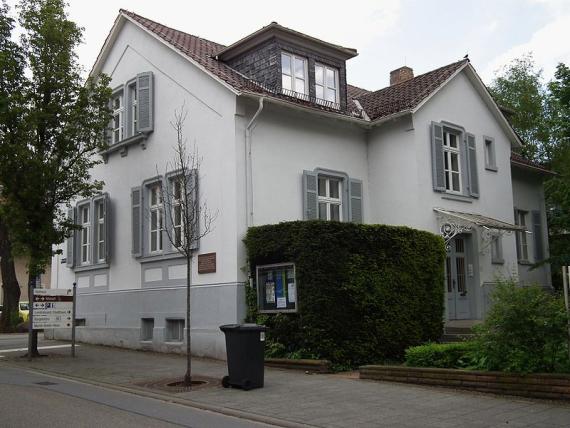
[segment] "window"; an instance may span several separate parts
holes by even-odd
[[[138,133],[137,114],[137,88],[136,83],[129,85],[129,96],[130,104],[129,108],[130,110],[129,114],[130,120],[130,135],[134,135]]]
[[[90,260],[90,233],[91,227],[90,218],[89,205],[86,205],[79,208],[79,217],[81,222],[80,239],[80,261],[82,265],[89,264]]]
[[[65,262],[68,267],[83,270],[100,267],[108,262],[109,251],[108,232],[109,219],[108,214],[108,209],[110,205],[109,194],[102,194],[94,197],[88,200],[80,201],[75,208],[68,209],[68,220],[81,227],[73,233],[73,235],[67,238],[66,247],[66,255]]]
[[[457,193],[461,193],[462,189],[461,176],[461,162],[459,142],[459,135],[448,131],[444,129],[443,136],[443,146],[444,166],[445,188],[448,191]]]
[[[183,342],[184,330],[185,321],[181,319],[166,319],[166,334],[165,338],[167,342]]]
[[[346,173],[318,168],[312,171],[305,170],[302,177],[303,191],[303,219],[308,220],[315,220],[320,219],[325,220],[348,221],[358,223],[362,223],[363,219],[363,184],[361,180],[349,177]]]
[[[123,118],[124,114],[123,107],[123,98],[122,93],[114,96],[112,100],[112,112],[113,116],[112,123],[112,142],[113,144],[117,143],[123,139]]]
[[[318,218],[322,220],[327,220],[342,221],[342,204],[341,195],[342,193],[341,188],[342,186],[341,179],[337,178],[323,176],[319,176],[318,181]]]
[[[493,234],[491,237],[491,259],[493,264],[503,264],[504,262],[503,258],[502,245],[502,236],[499,234]]]
[[[183,207],[182,200],[182,196],[183,188],[181,178],[177,178],[172,180],[172,184],[173,192],[172,191],[173,200],[172,204],[173,214],[172,223],[173,221],[173,231],[172,235],[174,239],[174,245],[179,248],[184,242],[183,215],[182,209]]]
[[[519,261],[525,262],[529,260],[528,251],[528,247],[527,236],[526,231],[517,231],[517,254]],[[526,217],[528,213],[525,211],[519,210],[515,210],[515,224],[521,226],[526,227],[527,222]]]
[[[141,321],[141,341],[152,341],[153,337],[154,323],[154,318],[142,318]]]
[[[495,144],[494,139],[488,137],[484,137],[485,147],[485,167],[487,170],[496,171],[498,170],[496,164]]]
[[[150,222],[150,252],[154,253],[162,251],[163,247],[163,239],[162,234],[164,221],[162,199],[162,192],[160,184],[155,184],[149,187],[149,200]]]
[[[339,102],[339,93],[338,89],[339,85],[338,80],[338,70],[321,64],[315,64],[315,86],[317,102],[322,101],[326,101],[338,104]]]
[[[96,258],[97,262],[105,262],[106,251],[105,250],[106,229],[105,220],[105,205],[104,200],[100,200],[95,203],[95,212],[96,216],[95,221],[95,242]]]
[[[468,132],[461,126],[445,122],[432,122],[431,127],[432,171],[433,187],[434,191],[450,194],[447,198],[463,200],[467,201],[466,197],[479,198],[479,192],[476,139],[474,135]]]
[[[281,53],[282,79],[282,89],[300,94],[307,95],[308,93],[308,82],[307,59],[288,53]]]

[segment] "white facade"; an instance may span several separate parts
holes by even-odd
[[[483,95],[470,68],[464,68],[415,111],[378,125],[321,113],[268,99],[261,106],[257,97],[242,95],[124,16],[114,30],[99,67],[112,78],[111,88],[119,88],[142,72],[151,72],[154,80],[154,130],[143,140],[108,154],[106,162],[93,170],[93,178],[104,181],[110,204],[109,217],[108,265],[67,267],[59,255],[52,262],[52,287],[67,288],[77,281],[79,292],[78,319],[85,319],[85,326],[78,329],[79,340],[130,347],[182,352],[183,342],[170,340],[167,323],[185,318],[185,282],[184,259],[171,254],[136,257],[132,254],[133,230],[131,190],[149,183],[155,176],[168,174],[176,136],[170,123],[182,105],[188,113],[184,129],[189,144],[195,144],[203,160],[199,177],[200,197],[217,216],[212,233],[202,239],[197,254],[216,253],[216,273],[199,274],[195,257],[192,272],[192,332],[194,353],[224,359],[225,347],[219,325],[244,321],[245,312],[246,257],[242,240],[249,225],[261,225],[305,218],[303,175],[305,170],[340,179],[342,195],[351,178],[362,183],[362,222],[409,226],[439,234],[442,221],[433,208],[478,214],[508,223],[514,223],[514,207],[545,210],[538,180],[528,189],[522,176],[513,194],[510,155],[515,142]],[[488,307],[488,293],[498,279],[523,277],[549,286],[548,271],[536,276],[519,267],[513,233],[502,236],[502,263],[492,263],[489,237],[481,227],[473,226],[464,234],[463,269],[461,297],[448,293],[447,305],[454,305],[453,316],[448,306],[448,318],[481,319]],[[475,136],[479,197],[462,197],[433,191],[431,122],[442,122],[458,126]],[[492,137],[495,147],[497,171],[485,169],[484,137]],[[142,324],[151,320],[152,339],[148,341]],[[145,228],[142,241],[148,245]],[[346,209],[343,220],[352,215]]]

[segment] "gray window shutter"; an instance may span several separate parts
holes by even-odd
[[[66,243],[66,266],[70,268],[74,266],[75,259],[74,256],[74,252],[76,231],[74,230],[71,235],[67,238]],[[69,208],[67,214],[68,218],[71,222],[75,222],[75,208]]]
[[[466,134],[467,148],[467,155],[469,176],[469,192],[470,196],[477,198],[479,197],[478,170],[477,172],[476,146],[476,140],[474,135],[468,133]]]
[[[194,223],[191,227],[193,228],[193,236],[198,237],[200,234],[200,215],[199,192],[198,177],[197,170],[193,170],[191,174],[190,181],[190,185],[189,189],[192,193],[190,206],[195,208]],[[192,243],[191,248],[193,250],[199,250],[199,239],[195,239]]]
[[[517,260],[521,260],[520,245],[520,232],[516,231],[515,234],[516,246]],[[515,207],[514,211],[514,215],[515,225],[519,225],[519,222],[518,211]],[[521,232],[524,233],[526,232]]]
[[[104,246],[104,253],[105,251],[104,258],[106,263],[110,263],[111,250],[112,246],[111,237],[111,211],[110,213],[111,208],[110,199],[108,194],[105,194],[103,200],[104,208],[103,206],[104,212],[104,225],[105,229]]]
[[[152,72],[146,72],[137,75],[137,98],[138,106],[137,111],[138,119],[137,117],[138,130],[139,132],[146,133],[153,131],[153,110],[154,106],[153,85],[153,76]]]
[[[362,211],[362,198],[363,188],[362,181],[357,179],[349,179],[349,188],[350,210],[350,221],[357,223],[362,223],[363,218]]]
[[[432,167],[433,187],[435,191],[441,192],[445,192],[444,160],[443,153],[443,128],[441,124],[432,121],[431,128],[432,161]]]
[[[304,170],[303,175],[303,220],[313,220],[318,219],[318,187],[318,175],[316,172]]]
[[[132,255],[137,257],[142,255],[142,226],[143,204],[143,193],[141,187],[136,187],[131,190],[132,223]]]
[[[534,237],[534,261],[538,262],[544,259],[544,252],[542,232],[542,222],[541,215],[540,211],[532,211],[532,230]]]

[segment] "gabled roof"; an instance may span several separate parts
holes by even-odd
[[[357,122],[363,125],[373,125],[401,114],[415,113],[433,95],[462,70],[468,70],[468,76],[511,138],[515,145],[520,145],[520,141],[491,97],[486,88],[467,59],[461,60],[413,78],[405,82],[372,92],[347,84],[347,108],[343,110],[305,98],[286,95],[251,79],[215,57],[226,51],[226,46],[169,27],[129,11],[121,9],[112,29],[106,40],[91,72],[92,75],[98,73],[120,29],[124,25],[125,21],[129,21],[146,31],[170,48],[181,54],[191,62],[238,95],[258,97],[263,96],[276,103],[307,109],[331,116]],[[326,43],[281,26],[275,23],[263,28],[256,33],[263,32],[269,27],[317,43]],[[331,49],[344,50],[346,55],[357,54],[355,50],[336,45],[328,44]]]
[[[280,25],[276,22],[273,22],[268,25],[263,27],[255,32],[250,34],[229,46],[217,51],[216,56],[223,60],[227,60],[232,58],[246,50],[248,50],[273,37],[278,37],[296,42],[309,45],[309,47],[316,47],[320,50],[326,50],[328,54],[343,60],[349,59],[358,55],[357,50],[330,43]]]
[[[464,59],[418,76],[404,82],[387,87],[374,92],[369,92],[356,97],[372,121],[381,118],[397,113],[408,110],[412,110],[431,94],[441,87],[448,79],[469,62],[467,59]]]
[[[527,170],[533,171],[537,173],[545,174],[550,175],[556,175],[556,173],[544,165],[527,159],[515,152],[511,152],[511,164],[516,167]]]

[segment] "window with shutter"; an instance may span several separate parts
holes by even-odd
[[[153,111],[154,107],[153,80],[153,76],[152,72],[146,72],[137,75],[136,83],[137,97],[136,95],[137,103],[136,114],[135,119],[139,132],[146,133],[153,131]]]
[[[478,198],[479,196],[479,191],[478,174],[476,152],[476,140],[474,135],[468,133],[466,134],[467,148],[467,157],[469,185],[469,193],[471,197]]]
[[[143,196],[141,187],[136,187],[131,190],[131,215],[132,237],[132,252],[133,256],[137,257],[142,255],[142,198]]]
[[[76,233],[74,229],[69,237],[67,237],[66,244],[66,266],[70,268],[74,267],[75,261],[74,253],[75,249],[75,237]],[[71,207],[68,211],[68,218],[70,222],[75,223],[75,209]]]

